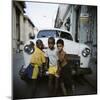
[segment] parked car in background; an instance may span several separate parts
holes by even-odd
[[[29,41],[26,41],[24,50],[23,50],[25,65],[26,68],[29,64],[32,52],[32,48],[26,47],[26,45],[30,45],[30,41],[36,43],[37,38],[38,39],[41,39],[43,42],[45,47],[48,47],[48,38],[50,37],[54,37],[56,41],[60,38],[63,39],[64,43],[64,48],[65,52],[69,55],[69,58],[72,63],[72,66],[74,66],[74,70],[75,69],[77,73],[82,74],[88,74],[90,71],[90,69],[88,65],[89,65],[90,57],[91,50],[90,50],[89,46],[88,46],[85,44],[75,42],[71,33],[67,31],[55,28],[51,29],[46,29],[40,30],[37,34],[34,39],[30,39]],[[46,51],[46,48],[43,50]],[[28,51],[26,50],[25,49],[29,49]]]

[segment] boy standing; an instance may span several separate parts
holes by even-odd
[[[47,61],[46,62],[47,62],[47,65],[49,63],[48,74],[49,74],[49,81],[48,81],[49,91],[52,96],[54,94],[54,92],[56,92],[57,84],[56,84],[57,83],[56,80],[57,80],[57,60],[58,60],[58,57],[57,57],[57,52],[54,46],[55,45],[55,39],[53,37],[51,37],[48,39],[48,48],[46,53]],[[54,80],[54,83],[53,83]],[[54,84],[54,85],[53,84]],[[55,89],[54,89],[55,88]],[[55,90],[55,91],[54,90]]]
[[[37,40],[36,43],[36,45],[34,53],[32,55],[31,61],[30,62],[34,68],[33,67],[32,79],[37,79],[39,72],[39,68],[43,69],[40,67],[44,66],[45,62],[45,56],[43,50],[42,52],[43,46],[43,42],[41,40]]]
[[[42,52],[43,46],[43,42],[41,40],[37,40],[36,42],[36,46],[33,45],[32,47],[34,48],[34,52],[32,54],[30,63],[28,67],[26,68],[25,73],[29,80],[30,86],[29,84],[29,89],[33,91],[31,91],[33,97],[34,94],[35,95],[36,90],[37,86],[37,80],[39,73],[42,73],[38,70],[43,67],[44,67],[45,61],[45,56],[43,50]]]
[[[61,83],[61,87],[64,94],[64,95],[68,94],[66,95],[72,95],[72,76],[71,67],[68,62],[67,58],[68,58],[66,53],[63,49],[64,45],[64,41],[61,39],[60,38],[57,42],[58,54],[57,52],[58,58],[58,65],[59,63],[58,67],[58,71]]]

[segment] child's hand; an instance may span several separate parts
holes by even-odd
[[[56,73],[59,74],[59,70],[57,70]]]
[[[60,74],[61,67],[60,69],[60,67],[57,69],[57,73]]]
[[[59,78],[59,73],[60,75],[59,70],[58,71],[57,69],[56,74],[55,76]]]
[[[60,70],[57,70],[56,73],[57,76],[59,76],[60,72]]]

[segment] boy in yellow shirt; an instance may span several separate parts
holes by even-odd
[[[28,82],[30,85],[29,86],[30,90],[33,90],[31,91],[32,95],[35,95],[35,92],[37,88],[37,80],[39,73],[42,73],[42,71],[40,71],[40,67],[42,69],[45,63],[45,56],[43,51],[42,51],[44,47],[43,46],[43,42],[41,40],[37,40],[36,42],[36,46],[35,47],[33,43],[32,47],[34,48],[34,52],[32,54],[29,66],[26,68],[25,73],[27,78],[29,79]]]
[[[33,67],[32,78],[33,79],[37,79],[37,78],[39,74],[39,68],[41,71],[42,68],[40,67],[43,67],[45,63],[45,58],[43,50],[42,52],[43,46],[43,42],[41,40],[37,40],[36,43],[36,45],[34,53],[32,55],[30,63],[31,63]]]

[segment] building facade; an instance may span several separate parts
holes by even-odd
[[[95,57],[96,59],[97,49],[97,7],[95,6],[78,5],[70,5],[60,4],[58,10],[58,11],[55,22],[55,27],[58,28],[59,28],[70,31],[71,32],[73,36],[75,41],[78,42],[86,44],[91,48],[92,54],[91,52],[92,57]],[[63,10],[61,9],[64,8]],[[61,13],[64,12],[63,14]]]
[[[24,1],[18,1],[20,2],[16,1],[13,1],[12,4],[12,44],[13,50],[18,50],[18,51],[23,49],[23,46],[25,42],[26,41],[30,39],[30,37],[34,37],[35,33],[34,30],[35,32],[36,28],[32,22],[29,18],[29,17],[25,15],[25,11],[23,10],[27,7],[26,6]]]

